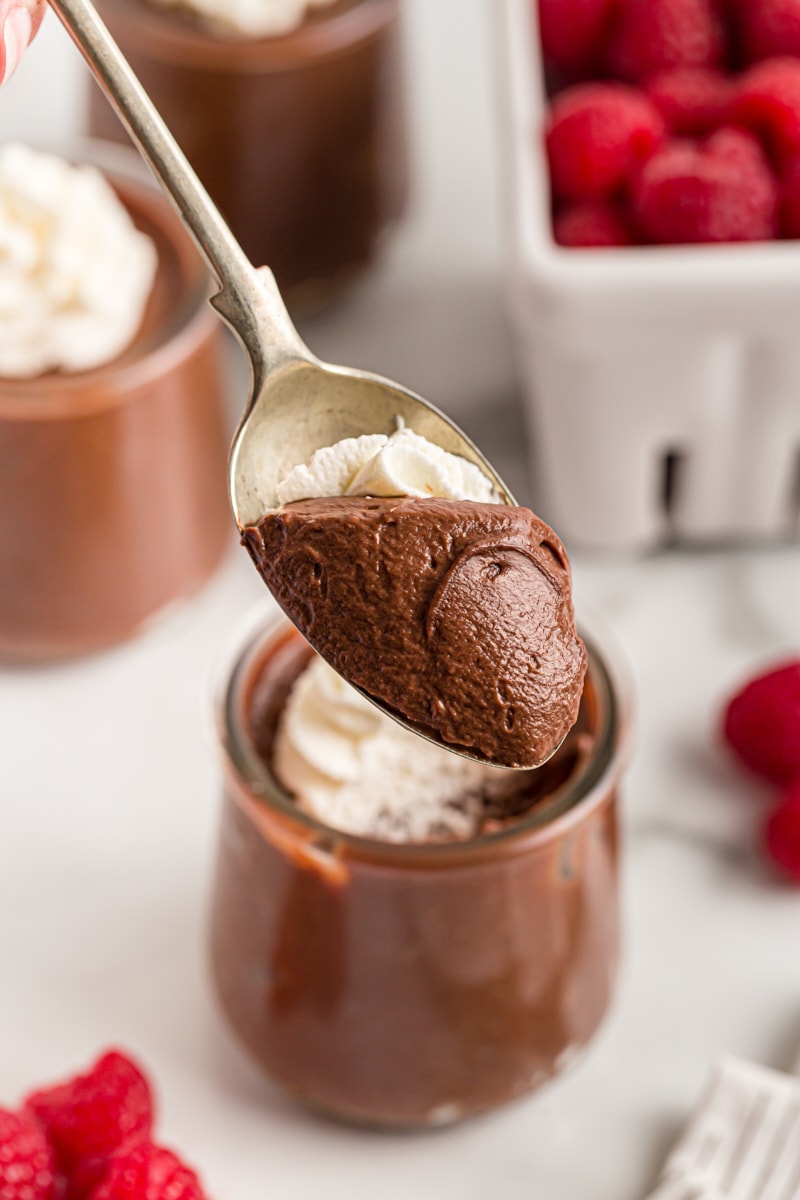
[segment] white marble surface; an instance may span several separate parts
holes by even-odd
[[[226,567],[201,595],[130,646],[65,668],[0,672],[0,1103],[11,1103],[28,1087],[80,1066],[111,1042],[129,1047],[151,1067],[159,1086],[162,1134],[199,1166],[216,1200],[261,1200],[268,1196],[397,1200],[496,1196],[502,1200],[636,1200],[646,1192],[715,1055],[726,1050],[776,1066],[789,1065],[800,1042],[800,893],[779,883],[756,853],[754,838],[768,797],[735,769],[718,747],[714,730],[721,697],[755,664],[797,649],[800,639],[800,551],[795,547],[662,555],[637,561],[575,557],[577,599],[600,611],[626,651],[639,696],[636,751],[626,787],[624,899],[626,947],[617,1003],[600,1036],[574,1074],[504,1111],[447,1132],[399,1137],[367,1134],[320,1122],[289,1104],[260,1079],[220,1025],[207,983],[204,934],[219,791],[208,697],[233,627],[265,596],[234,540]],[[489,0],[408,0],[418,181],[414,213],[378,274],[336,312],[303,328],[320,354],[377,368],[423,391],[458,416],[491,454],[522,499],[529,493],[514,375],[500,299],[497,181],[491,110]],[[57,142],[79,126],[81,68],[51,16],[41,42],[0,100],[0,138],[21,135]]]

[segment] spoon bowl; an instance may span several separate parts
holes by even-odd
[[[457,426],[426,400],[396,383],[369,372],[323,363],[308,350],[291,324],[270,271],[264,268],[256,273],[262,288],[261,309],[253,333],[262,336],[246,348],[253,364],[253,392],[231,448],[229,478],[231,502],[240,530],[255,523],[268,512],[278,508],[277,487],[295,466],[309,462],[315,451],[340,440],[365,434],[392,434],[399,421],[416,433],[477,465],[491,480],[504,503],[514,504],[511,494],[483,455]],[[235,315],[226,318],[233,325]]]

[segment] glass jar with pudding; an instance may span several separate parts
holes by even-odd
[[[58,203],[71,208],[40,223],[42,230],[70,224],[76,239],[38,250],[53,270],[40,296],[36,271],[25,269],[26,239],[34,236],[23,220],[12,230],[22,265],[12,279],[4,259],[4,293],[14,301],[1,309],[0,408],[0,656],[7,661],[42,661],[83,654],[127,639],[168,604],[196,590],[216,568],[234,532],[225,487],[228,429],[222,373],[219,321],[208,306],[209,283],[206,270],[181,223],[131,151],[88,141],[74,151],[72,162],[99,166],[125,209],[88,215],[103,182],[86,176],[65,184],[61,174],[72,166],[49,155],[19,158],[21,195],[29,185],[46,200],[51,175],[57,182]],[[128,320],[117,302],[138,262],[124,236],[110,259],[104,238],[126,220],[126,209],[153,257],[152,279],[128,342],[105,361],[81,367],[119,319]],[[80,313],[72,261],[91,275],[81,299],[98,311]],[[92,241],[103,244],[99,256],[91,252]],[[107,306],[108,288],[118,293]]]
[[[247,5],[230,0],[97,0],[102,16],[253,263],[269,265],[294,313],[322,306],[374,260],[388,228],[399,218],[405,205],[407,166],[400,37],[400,0],[265,0]],[[89,130],[98,136],[123,139],[127,136],[100,91],[91,88]]]
[[[596,1033],[612,997],[618,953],[617,793],[627,754],[628,697],[601,637],[586,637],[589,664],[578,722],[554,757],[539,770],[510,772],[465,760],[402,729],[338,681],[324,695],[314,692],[320,662],[291,625],[276,616],[249,638],[232,666],[218,710],[224,765],[224,801],[211,929],[212,969],[220,1004],[232,1028],[268,1075],[291,1094],[320,1111],[361,1124],[399,1128],[446,1124],[523,1096],[563,1070]]]

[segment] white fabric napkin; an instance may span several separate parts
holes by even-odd
[[[658,1185],[647,1200],[800,1200],[800,1078],[727,1056],[716,1065],[689,1125],[668,1158]]]

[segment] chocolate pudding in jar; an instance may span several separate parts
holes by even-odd
[[[512,772],[471,762],[418,738],[378,712],[375,717],[411,740],[406,751],[385,729],[366,746],[373,707],[357,708],[343,695],[339,717],[335,691],[314,695],[304,683],[323,665],[284,618],[275,618],[251,637],[233,665],[218,712],[225,782],[217,874],[212,909],[212,970],[222,1009],[234,1031],[269,1076],[289,1093],[326,1114],[360,1124],[402,1128],[447,1124],[523,1096],[564,1070],[596,1032],[611,1001],[618,955],[617,791],[627,749],[628,700],[601,639],[586,638],[589,664],[578,721],[554,757],[538,770]],[[338,808],[331,807],[319,780],[329,769],[339,773]],[[436,774],[449,791],[437,797],[430,783]],[[323,726],[295,719],[301,712],[314,713]],[[329,810],[347,830],[318,818]],[[289,776],[300,786],[294,794],[285,786]],[[332,735],[346,734],[343,752]]]
[[[225,484],[228,433],[221,365],[220,324],[206,302],[210,287],[206,271],[180,221],[132,152],[88,141],[77,150],[72,161],[97,165],[155,252],[154,278],[134,337],[114,358],[90,369],[47,369],[44,373],[0,378],[0,656],[7,661],[44,661],[92,652],[130,637],[169,604],[195,591],[212,574],[234,537]]]
[[[291,0],[263,0],[263,24],[259,24],[255,4],[237,25],[235,3],[215,0],[98,0],[98,9],[254,265],[269,265],[294,313],[321,307],[373,263],[388,229],[399,219],[405,204],[407,168],[400,34],[400,0],[318,0],[310,5]],[[99,89],[92,85],[89,113],[90,131],[104,138],[128,138]],[[272,11],[287,19],[282,26],[270,24]],[[261,36],[258,29],[284,29]]]

